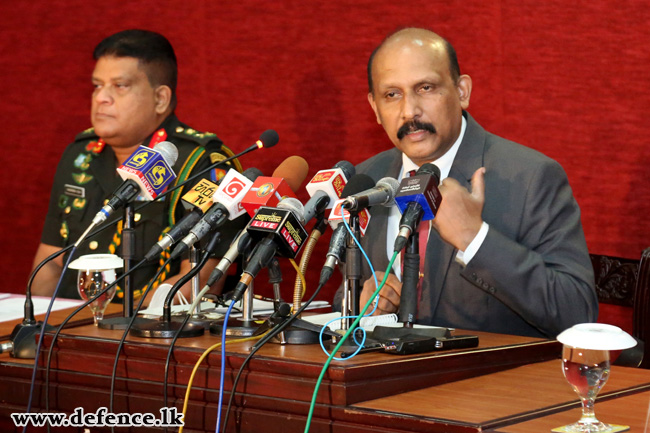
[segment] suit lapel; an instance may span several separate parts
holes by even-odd
[[[449,244],[443,241],[436,230],[432,228],[427,246],[425,267],[428,271],[425,276],[421,286],[430,288],[422,291],[422,298],[419,304],[418,319],[435,323],[435,313],[445,286],[445,282],[449,277],[449,270],[453,265],[457,250]],[[468,113],[463,113],[466,115],[467,123],[466,131],[449,173],[449,177],[458,181],[461,185],[469,190],[471,186],[471,177],[474,172],[483,165],[483,156],[486,134],[482,127],[476,123]]]

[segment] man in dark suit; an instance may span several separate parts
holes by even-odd
[[[369,102],[395,148],[377,155],[359,165],[357,171],[378,179],[388,176],[400,179],[423,164],[432,162],[439,166],[443,180],[439,188],[443,198],[436,216],[420,233],[420,242],[427,242],[418,303],[418,323],[512,334],[553,337],[574,323],[596,321],[597,299],[594,288],[593,273],[580,220],[580,211],[561,165],[538,152],[488,133],[465,111],[469,106],[472,84],[469,75],[461,75],[454,49],[446,40],[428,30],[408,28],[390,35],[373,53],[368,64]],[[377,271],[386,269],[399,222],[399,213],[394,209],[375,207],[363,243]],[[399,267],[395,265],[380,295],[376,314],[395,312],[399,309],[401,288]],[[376,289],[367,267],[360,301],[363,306]],[[378,272],[380,282],[384,272]]]

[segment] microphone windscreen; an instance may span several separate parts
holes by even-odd
[[[260,135],[259,139],[263,144],[265,148],[269,148],[274,146],[275,145],[279,142],[279,137],[278,133],[274,130],[273,129],[269,129],[265,131]]]
[[[348,181],[341,194],[341,198],[345,198],[351,195],[353,195],[372,188],[375,186],[375,181],[369,176],[365,174],[354,174]]]
[[[288,184],[292,191],[296,192],[300,187],[300,186],[307,176],[309,168],[308,164],[304,158],[296,155],[287,158],[276,168],[271,177],[283,178]]]
[[[157,151],[164,159],[171,168],[174,165],[178,158],[178,151],[175,145],[168,141],[162,141],[154,146],[153,150]]]
[[[438,167],[434,164],[430,163],[425,163],[417,170],[416,175],[421,175],[426,174],[431,175],[435,177],[439,180],[440,178],[440,171]]]
[[[343,160],[335,164],[334,168],[338,168],[342,171],[345,176],[346,180],[348,180],[353,176],[356,174],[356,170],[353,164],[348,161],[344,160]]]
[[[250,180],[254,182],[259,176],[263,176],[263,172],[255,167],[251,167],[243,171],[242,174],[243,175]]]

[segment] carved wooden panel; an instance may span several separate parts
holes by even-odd
[[[624,306],[632,308],[634,305],[634,296],[639,264],[638,260],[591,254],[590,256],[594,270],[597,295],[600,302]]]

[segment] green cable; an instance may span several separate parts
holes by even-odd
[[[315,386],[305,427],[304,433],[308,433],[310,426],[317,396],[323,377],[335,355],[343,344],[347,339],[365,314],[367,310],[385,284],[389,276],[389,272],[392,268],[393,264],[396,259],[399,252],[395,252],[389,263],[383,279],[381,283],[365,305],[358,316],[343,337],[342,337],[329,356],[322,369]]]

